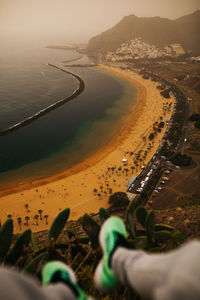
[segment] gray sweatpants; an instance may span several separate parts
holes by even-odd
[[[183,300],[188,299],[200,299],[200,242],[195,241],[185,245],[179,249],[163,254],[148,254],[143,251],[128,250],[123,248],[118,248],[115,252],[112,259],[112,267],[116,275],[121,282],[133,288],[142,296],[149,299],[153,299],[170,300],[179,299]],[[75,297],[67,286],[62,283],[40,287],[35,280],[19,273],[5,268],[0,268],[0,299],[3,300],[26,300],[75,300]]]
[[[193,241],[182,246],[182,247],[164,254],[148,254],[143,251],[135,251],[122,248],[117,249],[113,256],[111,264],[116,275],[120,282],[133,288],[142,296],[148,299],[175,300],[179,299],[183,300],[188,299],[200,299],[200,241]]]
[[[61,283],[50,285],[44,287],[40,287],[40,286],[34,279],[30,277],[9,269],[5,268],[0,268],[0,299],[3,300],[75,300],[74,294],[71,291],[67,286]]]

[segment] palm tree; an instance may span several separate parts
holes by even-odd
[[[102,197],[100,193],[99,192],[97,196],[101,199]]]
[[[95,188],[94,187],[93,193],[96,194],[97,193],[97,189]]]
[[[48,224],[47,218],[48,220],[48,215],[44,215],[44,217],[46,220],[46,224]]]
[[[115,168],[114,167],[111,167],[112,173],[113,175]]]
[[[131,166],[132,173],[132,175],[135,168],[134,166]]]
[[[17,220],[20,228],[20,232],[21,230],[22,218],[20,217],[17,218]]]
[[[26,226],[30,225],[28,223],[28,222],[30,219],[30,217],[29,216],[25,216]]]
[[[126,167],[124,170],[126,174],[126,177],[129,171],[128,167],[127,169]]]
[[[139,159],[140,163],[140,167],[143,161],[142,158]]]
[[[38,212],[40,216],[40,220],[42,220],[42,216],[43,210],[39,209]]]
[[[34,217],[34,219],[36,220],[36,224],[38,227],[38,221],[39,215],[37,213]]]
[[[24,206],[26,210],[27,211],[28,211],[29,205],[30,204],[25,204]]]

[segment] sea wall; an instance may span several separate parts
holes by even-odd
[[[81,78],[77,75],[73,73],[56,66],[52,64],[47,64],[51,67],[53,67],[66,73],[71,75],[79,82],[79,86],[78,87],[73,93],[71,96],[64,98],[39,111],[33,115],[16,124],[13,125],[5,129],[0,131],[0,136],[9,134],[10,133],[20,128],[25,126],[30,123],[38,119],[49,112],[54,110],[60,106],[70,101],[80,95],[83,91],[85,87],[85,84],[82,78]]]

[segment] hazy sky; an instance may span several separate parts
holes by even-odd
[[[200,0],[0,0],[0,36],[8,37],[28,37],[42,39],[63,42],[72,41],[82,42],[86,41],[93,36],[113,26],[121,20],[124,16],[132,14],[145,17],[158,16],[174,19],[187,14],[191,13],[200,8]]]

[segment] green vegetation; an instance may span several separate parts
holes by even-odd
[[[149,140],[153,140],[155,136],[155,133],[151,133],[149,136]]]
[[[164,97],[168,99],[169,97],[170,99],[170,90],[168,89],[165,90],[160,92],[160,94]]]
[[[10,247],[12,239],[13,231],[13,223],[12,219],[8,219],[3,225],[0,230],[0,262],[2,262],[7,254],[8,251]]]
[[[196,128],[200,129],[200,120],[196,122],[195,125]]]
[[[93,274],[96,266],[101,257],[101,252],[99,247],[98,238],[100,229],[99,218],[102,224],[110,215],[106,209],[102,208],[99,211],[99,216],[93,217],[86,214],[73,226],[66,225],[70,212],[69,208],[62,211],[55,219],[50,229],[46,240],[36,246],[35,240],[29,229],[17,236],[13,236],[13,223],[12,219],[8,219],[3,225],[0,231],[1,252],[1,262],[20,269],[25,272],[31,274],[39,279],[41,275],[42,268],[46,262],[53,260],[59,260],[71,266],[79,278],[80,285],[84,288],[85,292],[99,299],[103,296],[97,292],[93,284]],[[161,252],[167,249],[171,249],[181,243],[185,240],[185,236],[178,232],[174,232],[174,228],[164,224],[155,224],[155,218],[154,211],[148,211],[142,206],[138,206],[137,202],[131,201],[127,208],[126,214],[127,218],[126,222],[129,235],[128,240],[133,249],[146,249],[152,252],[159,251]],[[109,299],[126,299],[129,297],[136,300],[134,292],[129,292],[127,288],[120,287],[120,288],[112,292]],[[65,242],[58,241],[58,237],[61,233],[61,231],[65,233],[62,238]],[[138,222],[142,226],[144,230],[138,229]],[[84,231],[81,230],[81,226]]]
[[[195,113],[193,114],[189,117],[189,120],[196,123],[193,125],[196,126],[194,127],[200,129],[200,114],[196,113]]]
[[[99,246],[98,233],[99,235],[100,228],[99,224],[91,217],[87,214],[83,214],[85,215],[81,218],[81,223],[84,230],[88,236],[91,242],[92,247],[95,249]]]
[[[131,237],[134,238],[135,236],[135,225],[133,215],[134,217],[135,205],[135,201],[131,201],[128,206],[126,214],[126,219],[128,232],[129,232]]]
[[[144,227],[145,227],[146,223],[145,225],[147,215],[147,211],[146,210],[143,206],[139,206],[138,208],[137,206],[136,212],[136,216],[140,224]]]
[[[64,227],[68,219],[70,213],[70,209],[68,208],[59,213],[58,215],[51,226],[51,227],[48,234],[48,240],[50,240],[52,239],[56,240]]]
[[[145,224],[147,236],[147,239],[150,247],[154,245],[155,237],[154,232],[155,234],[155,215],[153,211],[151,211],[153,210],[149,211],[147,215],[146,214]]]
[[[185,154],[183,154],[179,152],[177,153],[173,153],[170,157],[170,161],[174,164],[180,166],[189,166],[191,164],[192,160],[193,159],[189,156]]]
[[[161,128],[163,128],[165,124],[163,121],[161,121],[158,126]]]
[[[102,225],[110,216],[109,212],[105,209],[104,208],[100,208],[99,213],[99,215],[101,223]]]
[[[196,113],[192,114],[189,118],[189,120],[193,122],[198,121],[200,120],[200,114]]]
[[[32,230],[28,229],[23,232],[23,233],[19,235],[13,247],[10,252],[5,261],[6,264],[13,265],[16,263],[19,258],[23,253],[23,249],[30,243],[31,239],[31,231]]]
[[[129,200],[127,194],[124,192],[117,192],[115,193],[109,197],[109,202],[108,200],[109,204],[110,204],[114,207],[118,207],[127,206],[127,205],[129,202]]]

